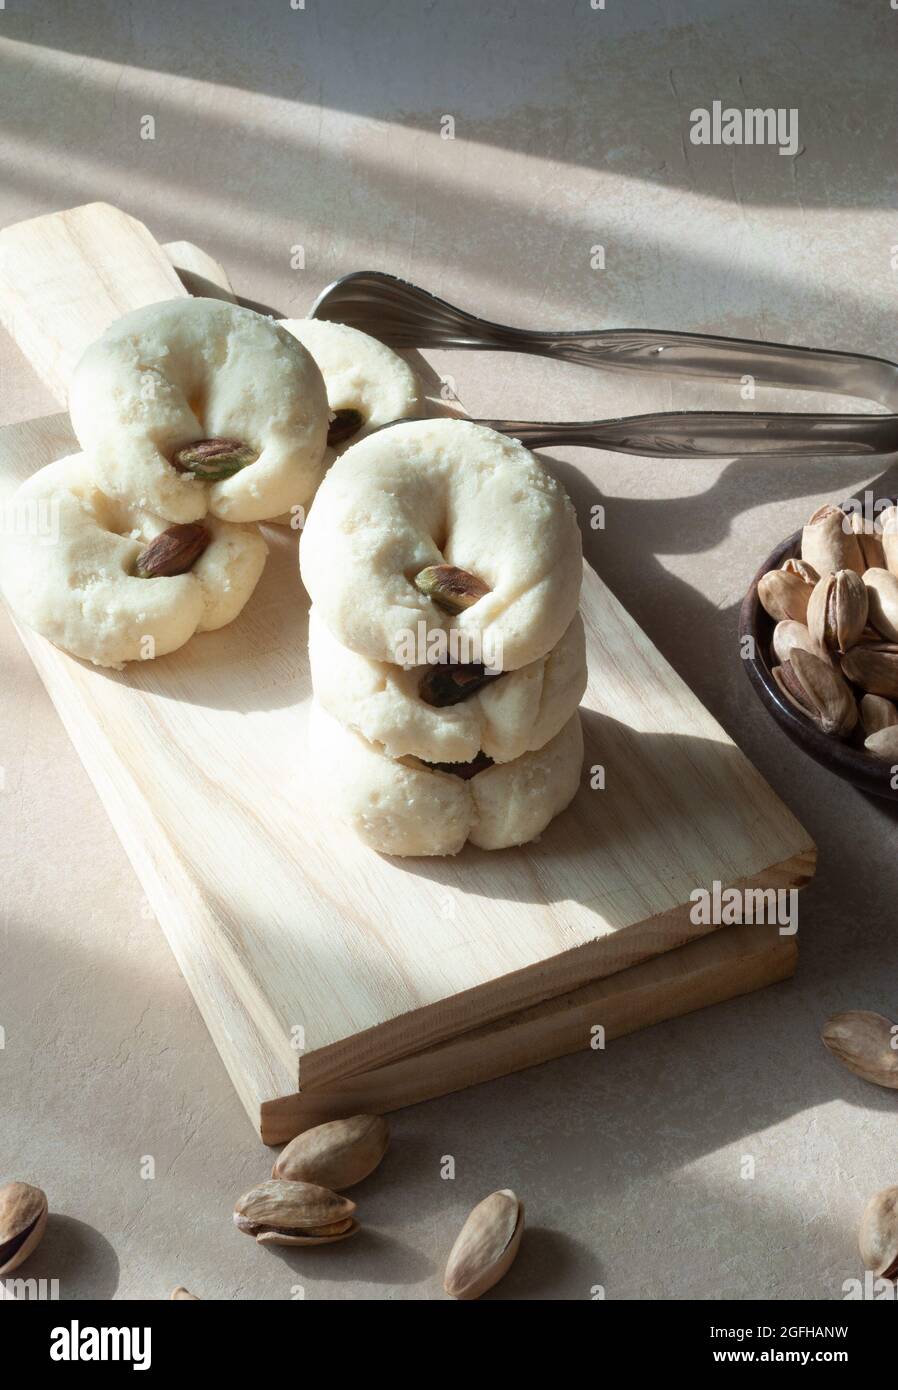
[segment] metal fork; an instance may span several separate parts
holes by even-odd
[[[544,355],[575,364],[737,384],[747,375],[766,386],[825,391],[881,403],[891,413],[865,414],[710,411],[658,412],[603,420],[548,422],[505,420],[476,421],[534,446],[570,444],[656,457],[765,455],[770,456],[889,455],[898,449],[898,365],[880,357],[700,334],[638,329],[560,332],[526,330],[483,320],[398,277],[375,271],[359,271],[339,278],[320,294],[309,316],[341,322],[363,330],[394,348],[472,348]]]

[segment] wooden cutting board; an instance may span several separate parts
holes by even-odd
[[[690,919],[691,892],[710,885],[798,887],[813,873],[815,850],[810,838],[590,568],[584,568],[583,606],[591,677],[583,708],[587,753],[583,786],[571,808],[532,846],[490,854],[468,847],[452,861],[397,861],[373,855],[311,804],[305,792],[304,726],[310,691],[305,645],[307,603],[298,579],[295,533],[269,527],[271,557],[257,592],[238,622],[158,661],[110,673],[75,661],[27,630],[21,635],[109,812],[247,1110],[269,1143],[301,1128],[315,1101],[355,1077],[354,1105],[369,1083],[372,1109],[439,1092],[481,1077],[463,1059],[472,1040],[502,1071],[587,1043],[564,996],[714,930]],[[187,292],[145,227],[114,208],[94,204],[0,232],[0,316],[60,398],[79,353],[120,312]],[[795,947],[776,943],[714,952],[653,976],[656,1004],[640,1016],[640,986],[621,985],[615,1006],[624,1029],[703,1003],[701,980],[715,1000],[790,972]],[[0,431],[0,501],[22,477],[76,447],[64,415]],[[495,1020],[506,1020],[493,1048],[484,1041]],[[592,789],[590,769],[604,768],[604,790]],[[212,262],[193,271],[214,280]],[[535,1023],[522,1016],[546,1008]]]

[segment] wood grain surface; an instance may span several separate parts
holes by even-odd
[[[583,786],[571,808],[532,846],[491,854],[468,847],[454,860],[397,861],[373,855],[311,803],[306,793],[305,718],[310,692],[306,650],[307,603],[297,573],[297,536],[285,528],[268,528],[272,555],[258,590],[239,621],[161,660],[110,673],[74,660],[30,632],[21,634],[143,884],[246,1108],[257,1125],[265,1102],[374,1071],[681,945],[711,929],[690,919],[690,893],[702,886],[798,886],[813,872],[814,847],[804,830],[592,571],[585,567],[582,603],[591,673],[583,710],[587,755]],[[8,327],[54,389],[63,393],[70,363],[117,312],[186,292],[147,230],[123,214],[96,205],[10,229],[0,236],[0,300]],[[76,447],[64,416],[0,431],[0,499],[33,470]],[[592,790],[591,768],[604,768],[604,790]],[[48,268],[65,267],[65,286]]]
[[[368,1111],[383,1113],[477,1084],[574,1051],[593,1048],[601,1055],[605,1044],[629,1033],[784,980],[794,973],[799,953],[795,937],[780,934],[776,926],[740,924],[731,927],[569,993],[452,1037],[430,1048],[377,1069],[262,1105],[262,1140],[273,1146],[326,1120]]]

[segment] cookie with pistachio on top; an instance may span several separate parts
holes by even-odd
[[[445,660],[429,637],[442,633],[450,658],[454,647],[467,652],[464,662],[478,661],[510,672],[546,655],[567,630],[577,609],[582,576],[581,538],[574,510],[563,488],[522,444],[472,422],[444,418],[400,423],[360,441],[335,462],[319,490],[304,529],[300,550],[301,576],[320,617],[340,644],[372,660],[408,666]]]
[[[328,447],[333,451],[330,462],[372,432],[394,421],[419,416],[424,413],[425,399],[417,378],[409,365],[387,345],[355,328],[339,323],[306,318],[282,320],[282,326],[301,342],[315,360],[324,379],[331,416],[328,431]]]
[[[313,701],[310,714],[309,737],[312,786],[320,801],[336,819],[348,825],[370,849],[399,857],[456,855],[468,841],[487,851],[533,841],[569,804],[579,787],[584,747],[579,714],[575,713],[546,745],[506,763],[494,763],[482,752],[468,764],[432,764],[416,758],[389,758],[383,748],[342,725]]]
[[[98,484],[108,496],[132,503],[170,521],[191,523],[210,515],[235,522],[262,521],[310,504],[324,471],[329,412],[324,382],[315,361],[294,335],[269,318],[222,300],[183,298],[151,305],[120,318],[85,352],[74,372],[69,401],[73,426],[82,448],[91,455]]]
[[[64,650],[95,665],[120,668],[126,662],[162,656],[184,645],[195,633],[220,628],[237,617],[259,581],[267,556],[267,545],[257,529],[208,517],[201,522],[173,523],[131,503],[107,496],[97,485],[89,459],[79,453],[43,467],[19,488],[7,508],[5,533],[0,550],[0,586],[16,618]]]

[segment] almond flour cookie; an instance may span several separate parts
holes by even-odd
[[[582,574],[581,540],[574,510],[563,489],[522,444],[472,422],[443,418],[399,424],[356,443],[333,465],[318,493],[303,533],[300,558],[303,581],[321,617],[341,644],[373,660],[411,666],[448,659],[465,662],[478,661],[508,672],[543,657],[560,639],[576,613]],[[451,596],[422,592],[423,572],[446,566],[462,571],[477,600],[463,594],[461,612]],[[446,655],[432,654],[431,633],[444,634]]]
[[[498,849],[528,842],[538,836],[571,801],[579,784],[583,753],[583,737],[578,713],[573,715],[549,743],[510,762],[485,767],[467,780],[414,759],[391,760],[381,749],[343,726],[313,701],[309,732],[312,770],[321,798],[337,818],[349,824],[367,846],[378,852],[398,856],[455,855],[468,840],[484,849]]]
[[[110,497],[124,500],[171,521],[190,522],[211,515],[236,522],[267,520],[310,503],[323,473],[328,414],[325,386],[315,362],[294,336],[270,319],[225,301],[199,298],[174,300],[146,307],[117,320],[85,353],[74,372],[69,401],[73,426],[83,449],[91,455],[99,487]]]
[[[336,456],[374,430],[393,421],[421,415],[424,408],[424,398],[415,374],[402,358],[378,340],[356,329],[339,323],[309,319],[282,320],[282,326],[298,339],[313,357],[324,379],[332,419],[329,427],[328,442]]]
[[[9,505],[0,557],[0,585],[16,617],[63,649],[98,666],[120,668],[125,662],[164,655],[184,645],[195,632],[220,628],[236,617],[250,596],[264,568],[268,547],[255,527],[238,526],[209,517],[202,523],[176,526],[136,506],[107,497],[98,489],[85,454],[66,457],[38,471],[20,487]],[[160,566],[169,572],[151,577]]]
[[[391,759],[412,755],[429,762],[469,762],[481,751],[496,763],[505,763],[548,743],[576,711],[586,687],[587,675],[584,627],[578,612],[559,642],[547,655],[512,672],[493,677],[479,669],[425,666],[408,670],[359,655],[338,643],[313,607],[309,620],[309,653],[315,698],[329,714],[370,741],[380,745]]]

